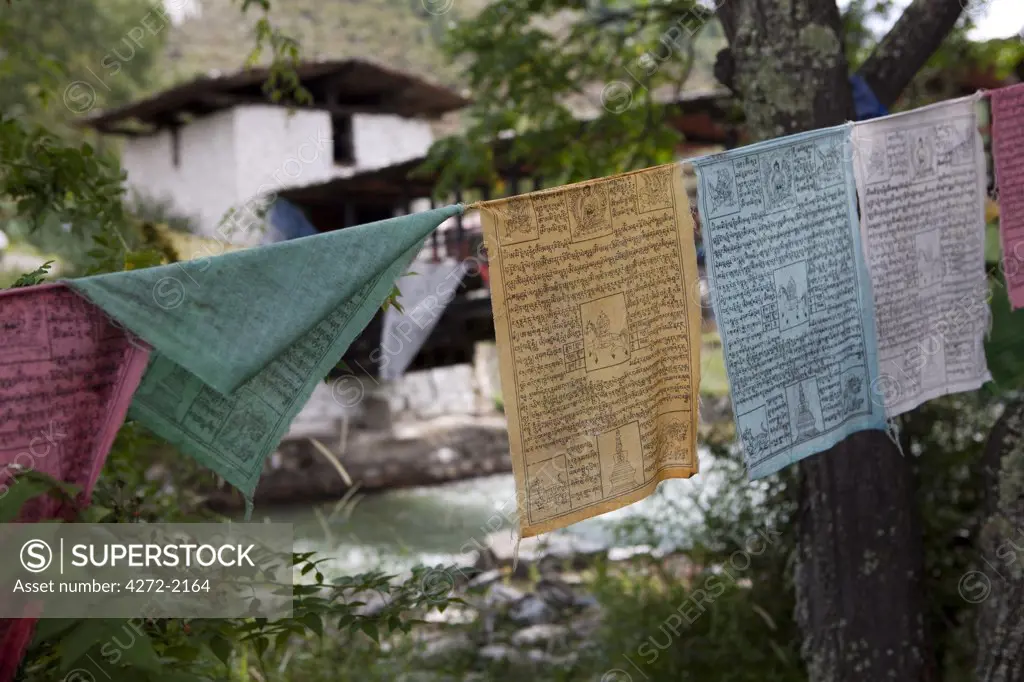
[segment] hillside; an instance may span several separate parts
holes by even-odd
[[[444,58],[439,43],[448,23],[482,7],[484,0],[320,0],[285,0],[272,3],[271,19],[275,26],[298,39],[305,59],[364,57],[451,87],[458,84],[457,69]],[[211,70],[232,71],[240,68],[254,43],[253,29],[260,14],[253,9],[243,18],[237,0],[201,0],[201,16],[190,18],[169,31],[166,51],[172,68],[171,79],[181,81]],[[453,6],[444,14],[430,14],[427,7],[438,11],[448,4]]]
[[[280,0],[272,4],[272,23],[299,40],[304,59],[359,57],[370,59],[436,83],[463,90],[457,66],[448,62],[440,46],[444,33],[453,21],[473,15],[486,5],[487,0]],[[167,37],[166,56],[169,67],[155,90],[190,79],[213,70],[230,72],[241,68],[254,43],[254,27],[260,15],[253,10],[246,18],[240,12],[238,0],[201,0],[201,14],[171,28]],[[687,90],[707,90],[716,86],[712,71],[715,54],[725,44],[720,28],[716,25],[703,32],[697,43],[697,60],[687,84]],[[587,117],[601,110],[600,95],[603,83],[587,89],[593,93],[579,101],[571,100],[570,105],[580,115]],[[441,137],[457,133],[462,127],[459,112],[454,112],[433,124],[435,135]],[[624,69],[620,78],[629,79]]]
[[[486,5],[486,0],[286,0],[273,3],[271,16],[274,24],[299,40],[304,57],[308,59],[355,57],[368,58],[445,85],[459,87],[459,70],[443,56],[440,43],[451,22],[473,15]],[[259,14],[253,10],[248,17],[241,16],[238,0],[201,0],[202,14],[170,29],[166,50],[171,69],[166,78],[173,81],[186,80],[210,70],[231,71],[240,68],[253,43],[253,29]],[[698,60],[687,89],[704,89],[714,86],[711,71],[715,53],[725,43],[719,30],[704,31],[698,43]]]

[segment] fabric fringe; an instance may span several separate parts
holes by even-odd
[[[905,458],[905,454],[900,441],[900,429],[898,417],[891,417],[886,419],[886,433],[889,438],[896,446],[901,456]]]

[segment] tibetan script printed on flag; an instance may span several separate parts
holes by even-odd
[[[630,504],[651,494],[661,480],[697,474],[696,433],[699,378],[700,315],[693,224],[679,166],[671,165],[485,203],[480,208],[490,264],[492,300],[502,386],[518,500],[521,537],[533,536]]]
[[[63,285],[46,285],[0,291],[0,500],[21,486],[29,486],[15,478],[20,471],[38,471],[79,488],[84,500],[90,494],[143,373],[149,353],[147,346],[110,322],[103,312]],[[39,608],[28,606],[23,619],[0,620],[0,682],[11,680],[30,641]],[[36,522],[52,518],[62,512],[60,502],[49,497],[35,497],[21,507],[17,522]]]
[[[421,248],[425,237],[447,218],[462,212],[461,206],[451,206],[323,234],[156,267],[74,279],[68,283],[153,347],[152,357],[129,414],[238,488],[245,496],[248,516],[263,465],[311,394],[378,311]]]
[[[0,291],[0,497],[19,484],[11,476],[21,469],[38,471],[75,486],[88,495],[94,485],[142,375],[149,353],[147,346],[110,322],[102,311],[62,284]],[[23,506],[20,522],[36,521],[51,517],[58,511],[53,500],[38,498]]]
[[[993,147],[1000,208],[1000,230],[1003,253],[1004,275],[1012,308],[1017,309],[1024,307],[1024,83],[991,92],[991,104],[993,120]]]
[[[722,341],[738,431],[751,479],[767,475],[793,462],[829,448],[857,430],[885,428],[882,409],[869,398],[875,364],[873,316],[868,278],[859,242],[852,171],[849,160],[849,126],[792,136],[706,157],[695,162],[699,180],[699,207],[708,250],[711,296]]]
[[[988,287],[984,259],[986,176],[983,147],[973,97],[947,102],[899,115],[856,124],[853,131],[857,186],[860,199],[862,239],[874,293],[879,355],[879,375],[872,397],[884,403],[887,417],[899,415],[937,396],[976,389],[991,378],[985,358],[984,339],[989,322]]]

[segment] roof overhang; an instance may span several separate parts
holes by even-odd
[[[313,95],[313,104],[308,106],[285,102],[277,104],[321,110],[341,114],[365,113],[434,118],[469,105],[469,100],[449,88],[430,83],[420,78],[361,59],[303,62],[296,69],[300,82]],[[227,75],[214,74],[174,87],[142,100],[105,112],[99,112],[80,121],[78,125],[92,128],[105,133],[131,135],[150,134],[162,128],[174,128],[195,118],[240,105],[254,104],[275,105],[262,89],[270,74],[269,68],[249,68]]]

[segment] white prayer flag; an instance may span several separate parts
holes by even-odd
[[[416,274],[400,279],[397,285],[401,293],[399,300],[403,313],[391,306],[385,311],[382,336],[380,374],[381,379],[391,381],[401,377],[424,345],[455,294],[465,274],[466,263],[437,263],[415,262],[411,267]]]
[[[984,259],[986,178],[984,152],[975,109],[977,95],[854,125],[853,133],[855,176],[860,205],[861,236],[874,296],[880,372],[872,387],[873,400],[885,406],[887,418],[899,415],[935,397],[977,389],[991,378],[985,359],[984,340],[989,324],[988,289]]]

